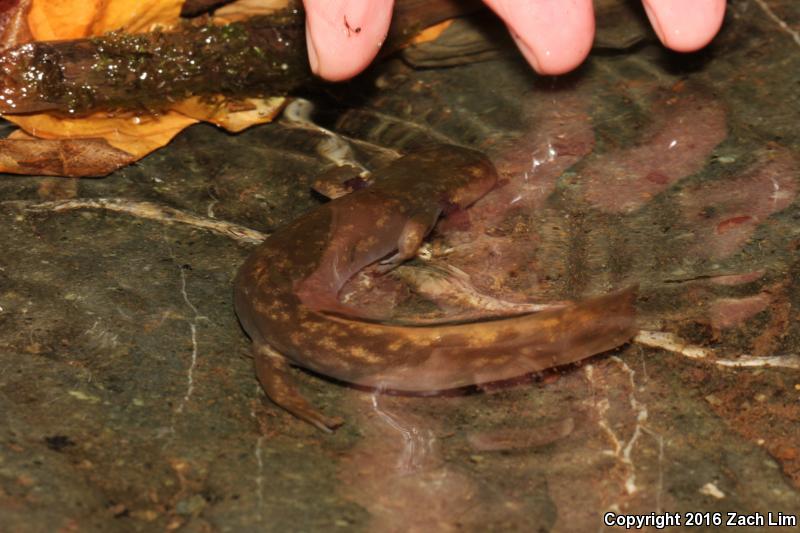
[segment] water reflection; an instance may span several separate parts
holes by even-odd
[[[673,509],[679,504],[669,486],[668,457],[693,464],[710,452],[695,445],[696,427],[676,432],[675,413],[698,424],[698,415],[659,378],[678,357],[688,361],[700,350],[708,360],[760,362],[767,367],[776,353],[791,352],[786,336],[791,311],[789,269],[798,231],[781,215],[798,201],[798,160],[788,147],[738,135],[725,104],[700,87],[675,86],[668,88],[652,84],[637,91],[638,115],[620,115],[594,108],[585,88],[558,91],[521,103],[529,128],[487,146],[504,182],[466,213],[446,219],[437,229],[428,256],[385,277],[348,287],[348,302],[356,307],[360,297],[371,303],[375,314],[409,320],[422,317],[471,316],[482,311],[497,315],[518,306],[554,303],[638,281],[643,284],[640,323],[678,340],[668,350],[680,355],[647,360],[653,354],[634,345],[621,356],[604,355],[587,362],[582,369],[567,368],[525,388],[503,389],[475,397],[410,399],[373,395],[358,422],[365,435],[346,463],[361,474],[348,473],[350,496],[371,512],[375,528],[446,531],[467,525],[479,512],[512,527],[529,527],[531,511],[552,531],[598,530],[600,512]],[[702,468],[702,484],[725,485],[713,463]],[[711,378],[707,370],[691,370],[686,385],[693,387]],[[724,418],[743,417],[712,398],[714,409]],[[376,307],[376,292],[386,291],[383,309]],[[734,443],[714,443],[728,450]],[[379,488],[391,496],[375,496]],[[437,512],[418,511],[428,506]]]
[[[392,413],[381,406],[382,393],[377,390],[371,395],[373,411],[386,425],[395,430],[401,439],[402,445],[394,470],[401,475],[410,474],[422,471],[440,462],[438,455],[437,440],[433,431],[415,422],[407,414],[403,416]]]
[[[366,529],[377,531],[455,531],[464,515],[474,507],[477,490],[476,483],[466,472],[445,462],[441,447],[442,421],[422,415],[407,405],[415,399],[384,396],[381,392],[377,391],[370,395],[363,394],[356,400],[360,414],[356,420],[361,436],[357,445],[344,460],[340,473],[345,498],[355,501],[370,512],[370,523]]]
[[[552,531],[594,530],[597,508],[621,508],[634,502],[663,505],[663,474],[647,466],[653,453],[662,462],[665,448],[662,436],[648,425],[648,403],[652,401],[652,391],[644,388],[648,381],[616,356],[585,367],[584,371],[553,372],[527,389],[490,388],[482,395],[417,398],[351,391],[348,411],[359,415],[353,421],[360,435],[356,445],[340,460],[339,473],[341,495],[367,509],[370,519],[367,529],[379,531],[454,531],[486,524],[501,524],[508,528],[525,528],[531,523],[531,509],[551,509],[536,517],[536,523],[550,525]],[[593,503],[587,507],[575,505],[576,492]]]

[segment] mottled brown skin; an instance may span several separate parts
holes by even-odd
[[[345,316],[337,295],[345,282],[362,268],[395,252],[380,264],[387,270],[412,257],[441,214],[468,207],[494,187],[498,178],[492,163],[478,151],[442,144],[405,156],[376,173],[376,184],[323,205],[270,236],[242,265],[235,282],[235,303],[237,315],[252,341],[257,375],[267,395],[280,407],[324,430],[331,430],[342,423],[341,419],[325,417],[309,404],[294,388],[287,371],[289,363],[355,385],[405,392],[434,392],[512,378],[576,361],[618,346],[634,336],[634,288],[549,311],[476,323],[426,326],[399,326]]]

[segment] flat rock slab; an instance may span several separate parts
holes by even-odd
[[[328,162],[316,151],[323,135],[280,122],[232,136],[204,124],[188,129],[166,148],[104,179],[83,181],[5,176],[0,183],[0,404],[0,528],[4,531],[446,531],[603,531],[603,513],[671,513],[708,512],[698,530],[716,530],[715,511],[795,516],[800,505],[800,325],[800,202],[800,6],[781,0],[730,1],[725,27],[709,49],[694,55],[675,55],[640,37],[596,52],[579,71],[557,81],[540,79],[511,51],[449,68],[416,70],[400,60],[386,61],[353,84],[314,96],[323,124],[353,140],[363,163],[432,142],[456,142],[486,151],[496,163],[505,182],[465,215],[441,225],[432,241],[433,261],[462,269],[478,293],[514,302],[574,299],[639,282],[641,327],[671,335],[661,349],[644,339],[577,365],[501,387],[442,397],[397,397],[352,389],[296,370],[302,391],[315,405],[348,421],[330,436],[288,416],[265,399],[255,380],[246,339],[233,314],[231,286],[236,270],[259,238],[319,204],[309,185]],[[426,265],[417,259],[402,276],[355,280],[347,290],[372,311],[407,317],[457,313],[411,291],[405,283]],[[761,531],[756,524],[736,531]]]

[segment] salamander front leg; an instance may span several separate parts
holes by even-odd
[[[253,351],[256,374],[267,396],[276,404],[295,416],[329,433],[344,423],[343,419],[336,417],[328,418],[318,411],[298,392],[289,374],[289,366],[285,358],[271,347],[265,344],[258,344],[253,343]]]
[[[404,262],[415,257],[426,236],[430,233],[437,221],[441,213],[441,209],[437,206],[434,206],[429,209],[423,210],[409,217],[402,230],[398,240],[398,251],[393,255],[381,261],[377,267],[377,271],[382,274],[387,273]]]

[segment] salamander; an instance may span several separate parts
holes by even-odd
[[[384,272],[415,256],[420,245],[440,217],[468,207],[495,187],[499,175],[488,158],[475,150],[449,145],[435,145],[399,158],[375,173],[375,184],[321,205],[272,234],[247,258],[239,270],[234,283],[235,309],[242,326],[252,341],[252,350],[257,376],[267,396],[280,407],[323,430],[329,431],[342,424],[342,418],[324,416],[298,392],[290,377],[289,364],[357,386],[410,393],[431,393],[510,379],[583,359],[623,344],[635,334],[635,287],[546,311],[468,323],[446,323],[422,326],[393,324],[349,314],[337,297],[344,284],[361,269],[382,259],[379,266]]]

